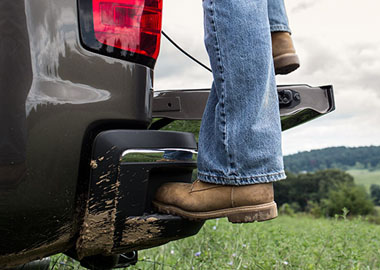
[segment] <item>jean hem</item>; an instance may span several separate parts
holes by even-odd
[[[271,25],[270,27],[270,31],[273,32],[287,32],[291,34],[291,30],[288,26],[284,25]]]
[[[276,182],[287,178],[286,177],[285,171],[280,171],[280,172],[264,174],[263,175],[259,175],[248,177],[225,177],[213,175],[205,173],[198,172],[198,179],[202,181],[203,182],[212,183],[210,184],[232,185],[237,185],[235,186],[245,185],[265,183]]]

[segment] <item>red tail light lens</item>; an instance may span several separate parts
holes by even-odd
[[[81,28],[81,34],[83,43],[92,50],[98,50],[105,54],[111,52],[119,56],[129,58],[128,60],[141,60],[140,56],[152,59],[153,61],[157,59],[159,53],[161,32],[162,12],[162,0],[80,0],[79,4]]]

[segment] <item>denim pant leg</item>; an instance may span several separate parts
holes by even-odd
[[[290,27],[289,26],[287,14],[286,12],[284,0],[267,0],[268,2],[268,14],[271,32],[273,32],[282,31],[291,33]]]
[[[230,185],[240,185],[271,182],[285,178],[281,149],[281,132],[278,99],[275,81],[271,49],[271,40],[267,4],[266,0],[204,0],[205,45],[209,55],[213,73],[214,81],[202,121],[199,140],[198,171],[198,178],[205,182]]]

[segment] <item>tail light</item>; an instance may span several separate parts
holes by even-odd
[[[153,68],[159,53],[161,33],[162,9],[162,0],[79,0],[79,14],[81,38],[82,45],[87,49],[105,55],[143,64]]]

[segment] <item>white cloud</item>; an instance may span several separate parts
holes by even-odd
[[[179,1],[177,0],[166,0],[164,6],[163,29],[176,43],[199,60],[209,66],[208,56],[203,43],[203,16],[202,1],[186,0]],[[162,42],[160,55],[155,70],[155,89],[162,89],[207,88],[211,86],[212,78],[211,73],[199,66],[180,52],[162,36]]]
[[[314,0],[303,0],[305,1],[295,3],[291,8],[290,11],[291,13],[295,13],[309,9],[316,5],[318,3]]]

